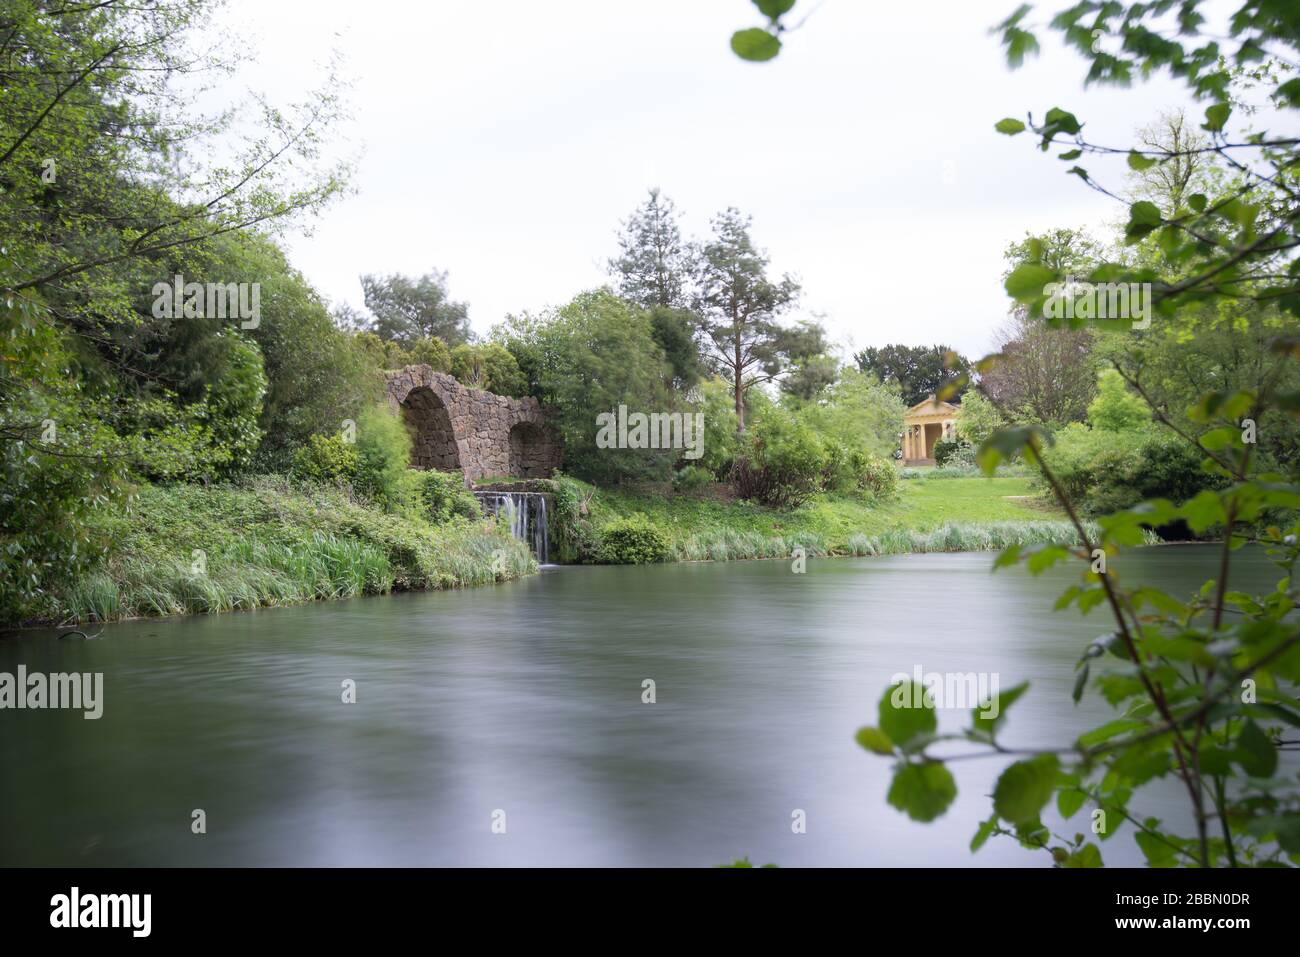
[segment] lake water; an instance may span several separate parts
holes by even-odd
[[[510,585],[107,626],[99,640],[56,639],[57,631],[28,631],[0,640],[0,672],[104,672],[104,712],[98,721],[72,711],[0,711],[0,865],[714,865],[740,857],[787,866],[1046,865],[1047,857],[994,838],[975,856],[967,849],[1003,760],[955,763],[959,799],[939,821],[918,825],[885,804],[891,762],[864,752],[852,740],[858,726],[875,723],[877,701],[895,672],[996,672],[1004,688],[1028,677],[1032,690],[1012,708],[1003,737],[1009,745],[1062,744],[1115,714],[1092,694],[1076,709],[1069,700],[1074,663],[1085,643],[1109,628],[1105,613],[1050,612],[1055,596],[1078,577],[1075,568],[1033,578],[1020,568],[991,573],[991,554],[934,554],[883,558],[809,560],[806,574],[793,574],[789,562],[558,568]],[[1186,592],[1214,573],[1216,549],[1181,545],[1127,553],[1111,564],[1124,577]],[[1186,792],[1169,780],[1149,790],[1141,811],[1185,822]],[[1279,574],[1262,554],[1242,553],[1234,588],[1271,588]],[[1102,845],[1107,864],[1141,863],[1128,827]],[[941,730],[961,727],[966,711],[940,711]],[[207,834],[191,833],[192,810],[206,812]],[[356,704],[341,702],[343,681],[356,682]],[[794,810],[806,814],[806,834],[791,833]],[[656,704],[641,703],[646,678],[655,681]],[[1086,809],[1061,830],[1087,830]],[[504,812],[505,834],[492,833],[497,811]]]

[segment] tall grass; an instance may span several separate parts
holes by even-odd
[[[368,544],[317,533],[298,547],[263,543],[254,538],[238,541],[212,560],[210,568],[173,558],[157,560],[131,556],[84,580],[73,583],[62,596],[63,617],[83,621],[104,621],[134,617],[217,612],[389,592],[395,580],[388,558],[382,551]]]
[[[440,525],[387,514],[327,491],[299,489],[268,481],[246,488],[219,487],[197,494],[188,486],[147,487],[141,492],[142,508],[115,519],[120,549],[96,572],[67,583],[51,600],[48,618],[61,621],[110,621],[136,617],[219,612],[416,589],[460,587],[508,580],[533,572],[537,566],[527,546],[510,538],[489,521],[460,519]],[[207,561],[195,564],[189,559],[195,549],[203,549]]]
[[[678,561],[719,561],[791,557],[796,547],[803,547],[807,556],[873,556],[917,553],[1001,550],[1012,545],[1057,544],[1079,544],[1078,535],[1069,523],[1058,521],[1025,521],[975,524],[952,523],[927,531],[898,528],[875,535],[852,533],[841,543],[829,545],[821,534],[810,533],[765,537],[757,533],[722,530],[712,534],[695,534],[675,544],[675,554]],[[1086,524],[1090,537],[1099,537],[1099,529],[1092,523]],[[1153,533],[1148,533],[1148,544],[1154,544],[1159,540]]]

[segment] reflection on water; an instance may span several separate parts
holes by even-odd
[[[1000,761],[954,764],[960,797],[943,819],[917,825],[885,804],[890,763],[863,752],[853,741],[894,673],[914,670],[993,672],[1004,688],[1028,677],[1032,689],[1012,710],[1003,736],[1009,744],[1063,743],[1113,714],[1091,695],[1076,709],[1068,698],[1081,646],[1108,627],[1104,615],[1050,612],[1053,599],[1075,574],[1060,570],[1036,579],[1017,569],[991,574],[988,554],[939,554],[868,559],[811,560],[801,576],[786,561],[624,568],[563,567],[513,585],[109,626],[99,640],[55,639],[56,632],[27,632],[0,642],[0,672],[104,672],[104,715],[90,722],[78,712],[0,711],[0,863],[33,865],[713,865],[741,856],[788,865],[1044,865],[1047,859],[995,838],[973,857],[967,844],[988,806]],[[1214,573],[1215,551],[1188,545],[1127,554],[1111,564],[1124,577],[1186,592]],[[1140,810],[1182,823],[1186,797],[1171,780],[1148,792]],[[1277,575],[1263,555],[1244,554],[1234,587],[1269,588]],[[1128,829],[1102,845],[1109,864],[1142,862]],[[940,712],[941,730],[959,728],[965,712]],[[192,810],[206,812],[207,834],[191,834]],[[791,833],[793,810],[806,812],[807,833]],[[645,678],[656,681],[656,704],[641,703]],[[356,704],[341,703],[344,680],[356,681]],[[505,811],[506,834],[491,833],[496,810]],[[1062,830],[1087,830],[1083,812]]]

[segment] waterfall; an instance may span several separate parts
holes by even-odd
[[[537,492],[474,491],[474,495],[478,498],[486,514],[494,516],[504,515],[513,537],[528,544],[541,564],[547,564],[549,556],[546,495]]]

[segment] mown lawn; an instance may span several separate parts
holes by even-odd
[[[776,511],[742,501],[727,502],[705,497],[613,489],[592,490],[589,511],[596,526],[637,512],[646,515],[668,536],[681,557],[691,557],[699,543],[709,553],[708,543],[724,535],[757,543],[759,539],[808,542],[819,551],[856,554],[862,551],[865,539],[890,541],[889,550],[906,550],[906,534],[921,543],[930,532],[958,530],[946,547],[961,547],[962,532],[975,528],[996,529],[1001,537],[976,536],[973,548],[996,547],[1009,530],[1022,527],[1040,537],[1047,527],[1064,521],[1065,516],[1037,500],[1027,478],[973,478],[913,479],[901,481],[896,499],[878,503],[847,496],[817,495],[792,511]],[[768,549],[740,546],[738,557],[757,557]]]

